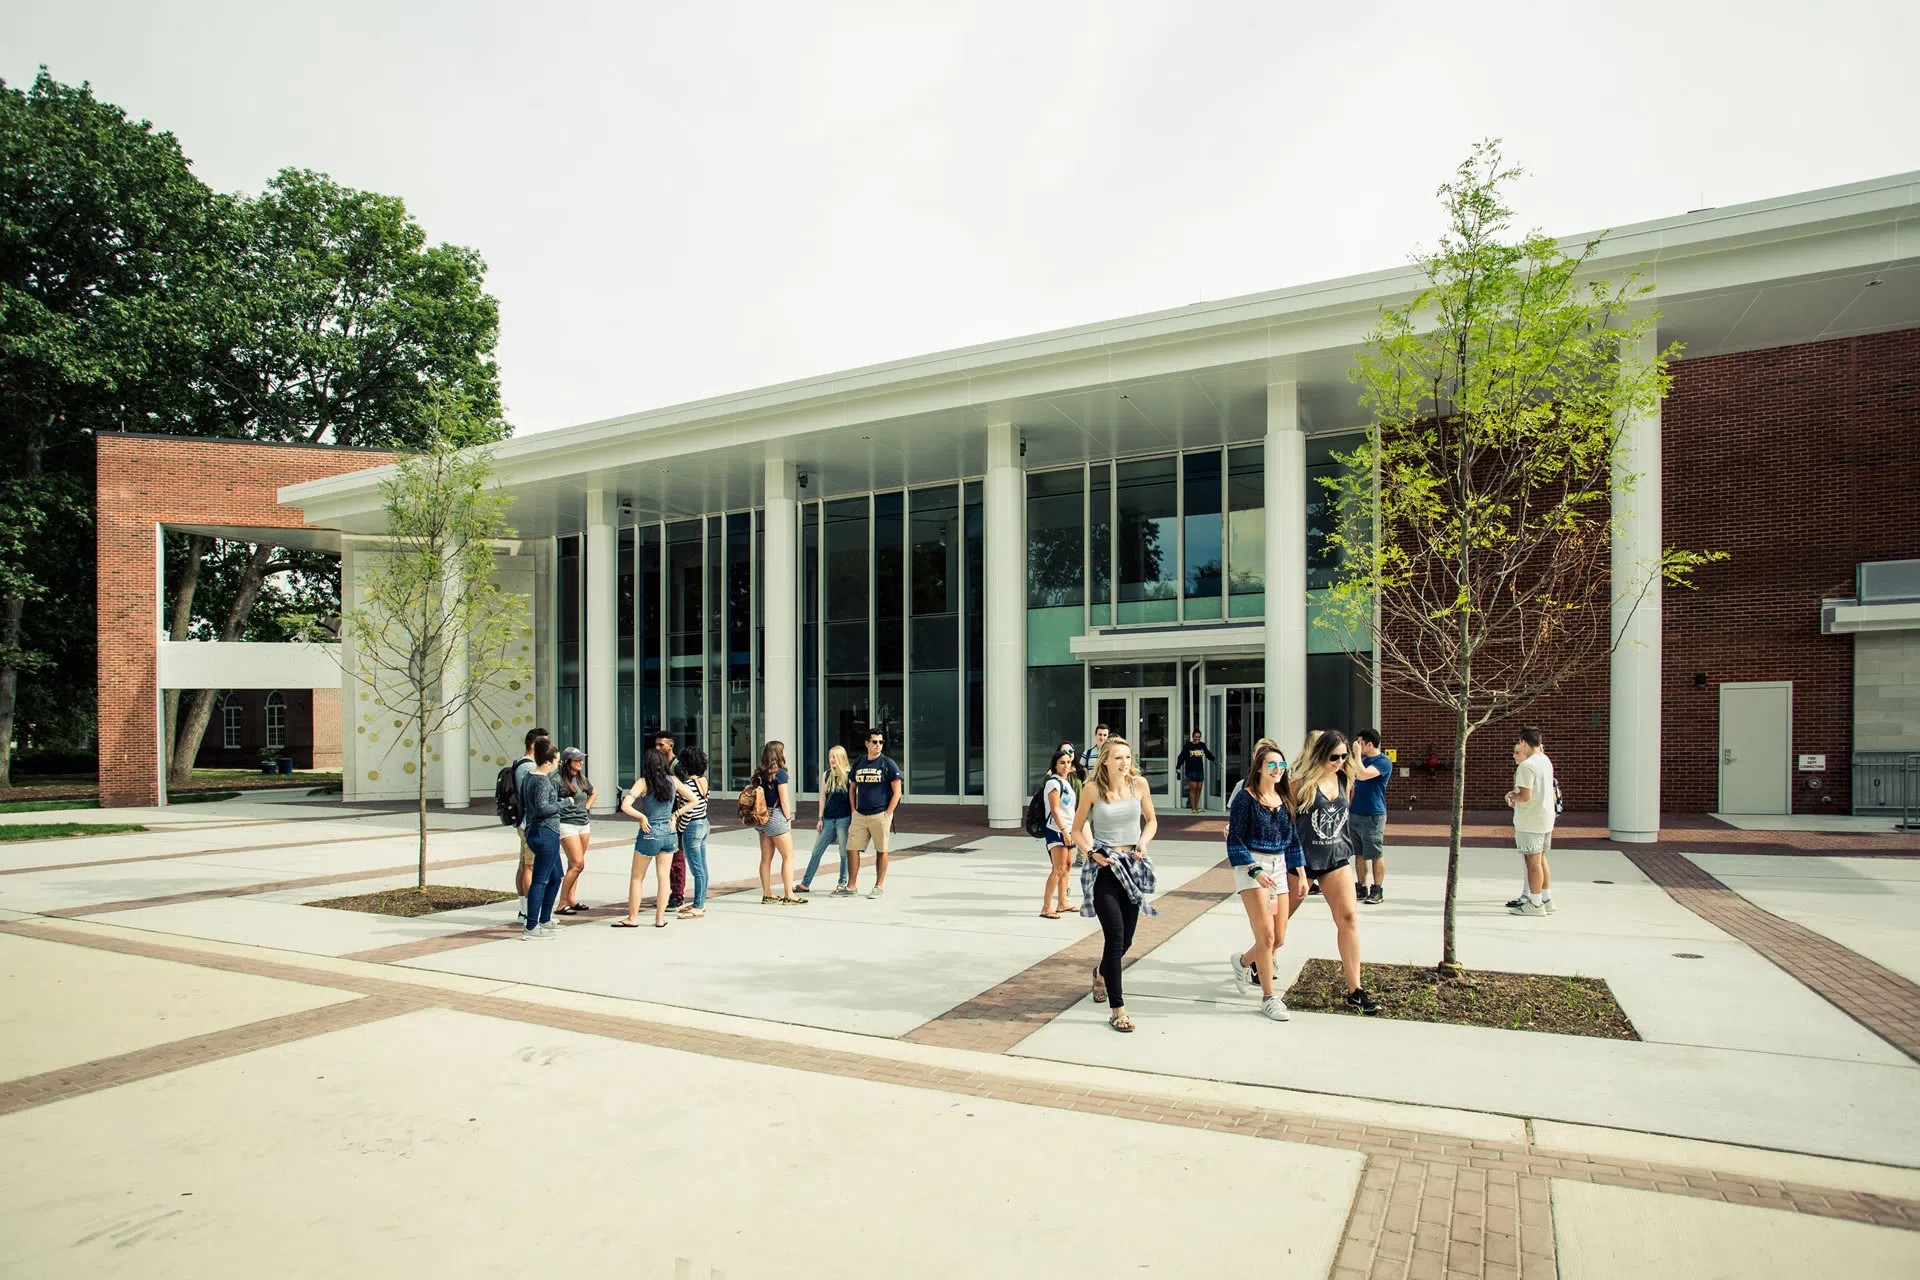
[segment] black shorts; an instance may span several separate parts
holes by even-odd
[[[1324,868],[1305,867],[1305,874],[1310,882],[1317,881],[1334,872],[1351,866],[1351,859],[1344,859],[1332,865]]]

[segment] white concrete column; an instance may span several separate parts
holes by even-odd
[[[464,708],[451,716],[442,727],[440,741],[442,797],[444,807],[451,809],[469,807],[471,791],[471,775],[468,712]],[[450,647],[441,683],[443,701],[458,698],[468,679],[466,638],[462,637]],[[443,589],[447,600],[457,600],[465,593],[465,585],[458,570],[461,547],[456,543],[450,548]]]
[[[1299,420],[1297,382],[1271,382],[1267,389],[1267,428],[1264,451],[1265,551],[1265,731],[1292,760],[1298,753],[1307,733],[1306,478],[1306,444]]]
[[[805,757],[799,739],[801,720],[798,711],[800,620],[799,616],[798,491],[796,466],[775,453],[765,460],[765,580],[762,591],[765,698],[761,739],[785,742],[789,760],[796,763]],[[806,789],[796,785],[796,795]]]
[[[589,772],[610,780],[601,786],[594,812],[611,812],[616,805],[618,785],[611,782],[618,771],[617,572],[617,494],[598,488],[588,490],[585,550],[585,716]],[[556,748],[572,744],[556,743]]]
[[[1658,839],[1662,748],[1662,587],[1659,570],[1662,552],[1661,414],[1657,405],[1649,412],[1624,420],[1616,449],[1610,497],[1613,528],[1611,551],[1613,648],[1610,671],[1608,819],[1611,839],[1623,842],[1652,842]],[[1658,350],[1658,334],[1648,333],[1628,358],[1650,364]]]
[[[988,423],[987,464],[983,488],[984,553],[985,729],[985,783],[989,827],[1014,829],[1022,824],[1029,783],[1025,775],[1026,731],[1025,719],[1026,671],[1025,488],[1018,429],[1011,421],[995,418]]]

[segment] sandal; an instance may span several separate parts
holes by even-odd
[[[1039,914],[1039,918],[1048,919],[1058,919],[1059,915],[1055,912],[1044,911]]]
[[[1130,1033],[1134,1031],[1135,1027],[1129,1016],[1123,1012],[1116,1012],[1111,1015],[1109,1021],[1110,1027],[1117,1032]]]
[[[809,900],[795,896],[788,896],[776,900],[782,905],[805,905]]]
[[[681,920],[703,918],[706,912],[702,909],[689,906],[682,908],[678,915]]]
[[[1059,915],[1079,915],[1079,909],[1078,904],[1064,903],[1059,908]]]
[[[613,922],[611,927],[620,928],[637,928],[641,927],[638,921],[632,922],[624,920],[618,920]]]
[[[1095,1002],[1105,1004],[1107,997],[1107,993],[1103,977],[1095,970],[1092,983],[1092,997]]]
[[[658,929],[667,927],[668,922],[663,919],[655,922],[654,927]]]
[[[763,905],[773,904],[782,900],[771,895],[763,895],[762,900]]]

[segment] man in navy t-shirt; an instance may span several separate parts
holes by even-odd
[[[1384,832],[1386,821],[1385,790],[1393,771],[1393,762],[1381,749],[1379,731],[1371,729],[1357,731],[1351,738],[1358,754],[1350,812],[1350,827],[1356,847],[1357,901],[1377,905],[1384,900]],[[1367,882],[1370,868],[1372,879],[1371,888]]]
[[[848,831],[846,849],[848,855],[850,880],[858,874],[860,855],[872,841],[875,851],[875,885],[867,896],[874,899],[883,896],[893,816],[900,800],[902,775],[897,763],[882,752],[885,740],[883,731],[875,727],[866,738],[866,756],[855,763],[852,775],[855,793],[852,819]]]

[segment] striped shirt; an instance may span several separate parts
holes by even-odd
[[[696,794],[696,800],[689,804],[683,805],[675,814],[676,829],[683,830],[690,822],[708,819],[708,798],[702,785],[703,779],[688,779],[688,785]]]

